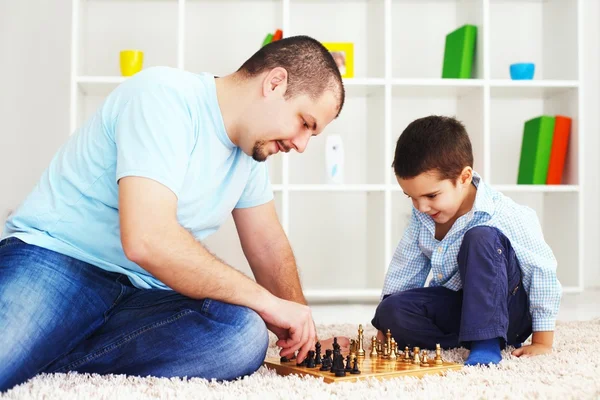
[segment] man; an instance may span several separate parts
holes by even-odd
[[[310,310],[303,296],[291,247],[276,217],[265,159],[278,151],[304,151],[311,136],[317,135],[341,112],[345,94],[338,68],[328,51],[314,39],[300,35],[274,42],[260,49],[233,74],[220,78],[161,67],[151,68],[137,74],[115,89],[91,118],[60,149],[31,194],[6,224],[0,247],[0,390],[5,390],[41,372],[80,372],[231,379],[254,372],[264,359],[268,343],[267,328],[276,334],[284,357],[297,351],[301,361],[315,342],[316,334]],[[200,241],[218,229],[232,212],[242,246],[257,282],[222,262],[205,249]]]

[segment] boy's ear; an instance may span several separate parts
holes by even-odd
[[[460,184],[466,185],[470,184],[472,181],[473,176],[473,172],[472,167],[468,166],[462,170],[459,180],[460,179]]]

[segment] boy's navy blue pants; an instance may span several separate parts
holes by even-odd
[[[513,249],[508,239],[496,228],[481,226],[470,229],[465,235],[458,256],[459,273],[463,284],[462,290],[456,291],[442,287],[428,287],[409,290],[386,296],[378,306],[372,322],[375,328],[385,333],[389,328],[399,348],[416,346],[431,349],[438,343],[444,348],[453,348],[461,345],[469,348],[471,341],[500,338],[502,349],[507,343],[512,345],[519,344],[526,340],[532,332],[532,326],[527,293],[522,287],[521,270]]]

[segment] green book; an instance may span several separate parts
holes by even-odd
[[[268,33],[264,39],[262,44],[261,47],[263,47],[268,44],[272,42],[273,36],[273,34],[269,33]]]
[[[475,53],[477,31],[477,27],[473,25],[464,25],[446,36],[442,78],[467,79],[471,78],[472,69]]]
[[[525,122],[518,175],[518,184],[546,184],[547,177],[555,124],[555,117],[551,116],[541,116]]]

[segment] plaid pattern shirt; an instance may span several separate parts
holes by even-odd
[[[478,189],[473,207],[469,212],[457,219],[442,241],[435,240],[435,223],[431,217],[413,208],[410,222],[394,254],[385,278],[382,296],[424,286],[430,273],[432,278],[428,286],[442,286],[458,292],[462,287],[458,266],[458,254],[465,233],[471,228],[477,226],[490,226],[499,229],[510,241],[520,265],[523,284],[530,300],[530,309],[532,316],[533,331],[553,331],[562,293],[562,287],[556,276],[557,263],[552,251],[544,240],[541,228],[535,211],[528,207],[516,203],[511,199],[487,185],[478,174],[474,172],[473,183]]]

